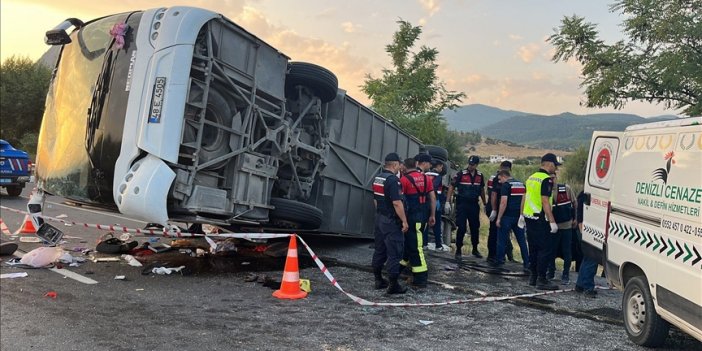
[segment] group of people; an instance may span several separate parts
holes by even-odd
[[[383,170],[374,178],[373,189],[376,212],[375,231],[375,249],[372,262],[376,289],[387,289],[388,294],[403,294],[407,288],[400,284],[399,277],[404,269],[411,273],[413,287],[422,288],[427,286],[428,270],[424,252],[427,248],[430,230],[434,233],[436,251],[446,251],[442,239],[441,216],[454,210],[451,203],[455,194],[455,215],[457,227],[455,259],[460,262],[463,256],[463,240],[469,228],[471,237],[472,255],[477,258],[483,257],[479,250],[480,209],[481,203],[490,222],[487,262],[493,267],[500,268],[507,260],[515,262],[509,233],[514,233],[522,257],[524,270],[529,273],[529,285],[544,290],[554,290],[560,288],[551,282],[556,273],[555,259],[559,251],[564,263],[560,278],[561,284],[570,284],[569,274],[572,258],[573,237],[580,217],[576,198],[568,185],[558,183],[557,169],[561,164],[553,153],[542,156],[540,169],[522,182],[514,178],[511,173],[512,164],[508,161],[502,162],[497,173],[487,180],[487,196],[485,176],[477,169],[481,159],[475,155],[468,157],[468,166],[452,177],[446,190],[443,184],[444,164],[423,153],[403,161],[396,152],[386,155]],[[594,275],[576,283],[576,290],[592,293],[594,286]],[[383,266],[387,269],[388,281],[382,275]]]

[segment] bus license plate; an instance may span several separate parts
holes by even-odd
[[[166,77],[156,77],[155,83],[154,85],[152,98],[149,118],[148,121],[150,123],[160,123],[161,115],[163,106],[163,102],[165,93]]]

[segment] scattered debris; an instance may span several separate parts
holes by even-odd
[[[63,252],[62,248],[54,247],[39,247],[29,252],[22,257],[20,261],[21,263],[32,267],[37,268],[45,267],[55,262],[62,256]]]
[[[155,267],[152,269],[152,273],[163,275],[168,275],[174,272],[180,272],[186,266],[180,266],[178,267],[173,268],[163,267]]]
[[[126,280],[126,276],[122,275],[116,275],[114,278],[114,280]]]
[[[250,265],[250,262],[244,261],[239,264],[243,265]]]
[[[130,233],[124,233],[120,235],[120,240],[127,242],[131,240],[132,236]]]
[[[79,257],[73,256],[69,253],[68,252],[64,252],[58,259],[59,262],[75,267],[79,266],[79,264],[83,263],[87,260],[83,257]]]
[[[27,243],[40,243],[41,241],[41,239],[37,237],[31,236],[21,236],[20,238],[20,242]]]
[[[137,267],[141,267],[143,266],[142,263],[137,260],[136,259],[134,256],[125,254],[125,255],[120,256],[131,266]]]
[[[157,244],[152,244],[148,246],[149,249],[156,253],[161,253],[167,251],[171,249],[171,246],[163,243],[155,243]]]
[[[17,272],[15,273],[10,273],[0,274],[0,279],[13,278],[17,278],[26,277],[29,275],[25,272]]]
[[[48,292],[43,296],[48,297],[54,299],[58,298],[57,297],[57,293],[54,291],[50,291]]]
[[[299,279],[300,288],[301,290],[306,292],[309,293],[311,292],[311,284],[309,279]]]
[[[236,239],[232,238],[227,238],[216,245],[214,252],[216,255],[223,256],[229,256],[234,255],[237,251],[236,243]]]
[[[116,257],[102,257],[98,258],[94,258],[93,261],[94,262],[119,262],[120,260],[120,258]]]
[[[18,246],[16,243],[8,242],[2,242],[4,243],[0,243],[0,255],[11,255],[17,250]]]
[[[54,218],[60,219],[69,217],[65,214],[59,214],[61,215],[58,215]]]
[[[142,291],[146,290],[142,288],[139,288],[135,289],[135,291]]]
[[[434,323],[434,321],[424,320],[419,320],[419,323],[426,326]]]

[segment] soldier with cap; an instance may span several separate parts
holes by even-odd
[[[449,187],[445,209],[449,213],[451,209],[450,203],[448,203],[457,189],[456,204],[456,220],[457,224],[456,247],[456,252],[455,256],[457,260],[462,260],[462,249],[463,241],[466,231],[466,221],[470,227],[471,237],[471,242],[473,246],[472,254],[478,258],[483,258],[478,249],[480,221],[479,223],[480,204],[486,205],[485,191],[484,190],[485,182],[483,174],[476,169],[480,161],[479,156],[473,155],[468,158],[468,165],[466,169],[456,174]]]
[[[389,294],[401,294],[406,292],[406,288],[400,285],[398,281],[400,272],[400,261],[403,257],[405,234],[408,230],[408,224],[404,208],[404,200],[400,181],[396,174],[400,171],[401,158],[395,153],[390,153],[385,158],[384,168],[375,178],[373,184],[374,202],[376,209],[375,227],[374,231],[375,241],[375,248],[372,260],[372,265],[375,277],[375,289],[386,289]],[[390,284],[382,277],[382,269],[386,262]]]
[[[413,278],[412,285],[421,288],[426,287],[428,276],[428,269],[424,255],[423,246],[423,231],[427,225],[433,226],[435,223],[435,212],[436,200],[431,179],[423,171],[428,170],[431,164],[431,156],[427,154],[419,154],[414,158],[417,162],[418,168],[408,171],[401,179],[402,190],[405,195],[407,210],[409,229],[405,238],[405,255],[411,267]]]
[[[525,181],[526,192],[522,199],[521,210],[522,215],[519,219],[518,226],[522,228],[526,226],[527,237],[529,252],[529,266],[530,274],[529,284],[541,290],[555,290],[559,287],[551,283],[546,276],[548,265],[553,255],[549,241],[556,239],[548,236],[558,232],[558,227],[552,211],[552,195],[553,181],[551,176],[560,164],[555,154],[547,153],[541,159],[541,168]]]

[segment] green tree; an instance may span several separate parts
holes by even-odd
[[[35,151],[36,136],[39,132],[44,108],[44,103],[50,81],[51,70],[40,64],[32,62],[29,58],[12,56],[4,61],[0,67],[0,137],[7,140],[16,146],[28,147],[30,152]],[[34,134],[34,137],[28,136],[23,139],[26,134]],[[23,141],[30,145],[23,145]]]
[[[446,89],[444,82],[435,75],[438,67],[436,63],[438,49],[421,46],[417,52],[411,52],[422,32],[421,26],[414,26],[405,20],[398,20],[399,28],[394,34],[392,43],[385,47],[392,60],[392,69],[382,69],[382,77],[377,78],[367,75],[362,89],[372,101],[372,108],[377,112],[417,137],[425,143],[443,146],[448,150],[451,158],[458,160],[462,156],[460,141],[457,135],[449,132],[441,113],[445,109],[455,109],[465,96],[462,92],[450,91]]]
[[[583,185],[585,181],[585,177],[587,164],[588,154],[589,149],[588,146],[580,146],[571,154],[567,156],[564,162],[564,172],[563,177],[566,183],[570,184],[573,188],[573,189],[578,191],[583,189]]]
[[[619,109],[628,101],[639,100],[664,104],[666,108],[682,109],[682,113],[690,116],[702,114],[702,103],[699,98],[702,93],[702,0],[617,0],[610,8],[611,12],[620,12],[624,18],[622,27],[628,38],[609,45],[600,39],[595,25],[578,16],[565,17],[548,41],[554,45],[556,50],[552,60],[556,62],[574,59],[582,64],[582,74],[584,78],[581,84],[585,89],[587,107],[613,107]]]

